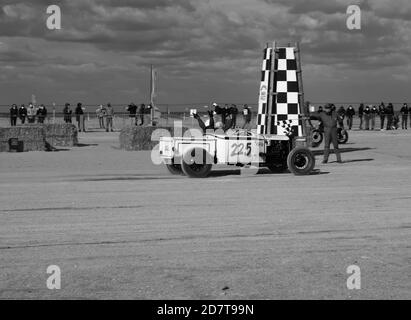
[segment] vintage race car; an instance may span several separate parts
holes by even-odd
[[[182,137],[161,137],[159,143],[159,154],[169,171],[173,174],[184,174],[190,177],[206,177],[211,172],[212,166],[222,164],[226,165],[267,167],[273,172],[281,172],[286,170],[287,168],[296,175],[306,175],[311,173],[315,165],[315,158],[312,152],[304,146],[306,142],[304,138],[291,139],[287,136],[273,135],[260,135],[249,131],[241,130],[236,130],[226,134],[209,133],[202,135],[197,135],[191,136],[186,134]]]

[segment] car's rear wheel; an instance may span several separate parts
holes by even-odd
[[[316,147],[320,145],[323,140],[323,136],[322,132],[317,129],[313,129],[315,130],[312,130],[312,141],[311,145],[312,147]]]
[[[204,178],[208,176],[211,171],[212,165],[212,159],[208,152],[201,148],[193,148],[184,153],[183,160],[181,165],[183,173],[189,177],[194,178]]]
[[[290,171],[296,175],[309,175],[314,168],[315,164],[315,157],[312,152],[308,149],[303,147],[299,147],[292,149],[287,158],[287,164]]]

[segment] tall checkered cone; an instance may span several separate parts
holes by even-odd
[[[299,118],[301,111],[301,107],[299,104],[299,87],[297,77],[297,64],[293,46],[292,47],[278,48],[278,54],[274,62],[275,75],[273,80],[269,75],[270,74],[271,62],[270,58],[272,49],[267,47],[264,51],[264,57],[262,69],[262,75],[260,87],[259,106],[257,120],[257,132],[261,134],[289,135],[302,136],[302,122]],[[274,81],[273,86],[274,90],[277,94],[274,98],[271,106],[268,106],[268,98],[270,81]],[[268,122],[268,117],[270,117],[271,122]],[[270,123],[270,129],[266,126]]]

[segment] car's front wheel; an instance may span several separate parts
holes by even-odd
[[[292,149],[287,158],[287,164],[290,171],[296,175],[309,175],[314,168],[315,164],[315,157],[313,153],[309,149],[302,147],[299,147]]]

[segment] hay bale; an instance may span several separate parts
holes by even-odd
[[[44,151],[46,143],[45,138],[45,129],[41,126],[16,126],[14,127],[0,128],[0,152],[5,152],[9,151],[9,139],[13,138],[17,138],[18,140],[23,141],[24,147],[24,151]]]
[[[152,150],[158,143],[160,136],[165,136],[168,134],[173,137],[174,133],[174,127],[164,127],[148,126],[144,127],[138,126],[127,126],[121,130],[119,139],[120,141],[120,148],[126,150],[130,151],[147,150]],[[182,128],[183,134],[188,128]]]
[[[45,130],[46,140],[52,147],[59,146],[74,146],[78,144],[78,132],[76,126],[72,124],[68,124],[64,123],[65,124],[44,124],[43,126]]]

